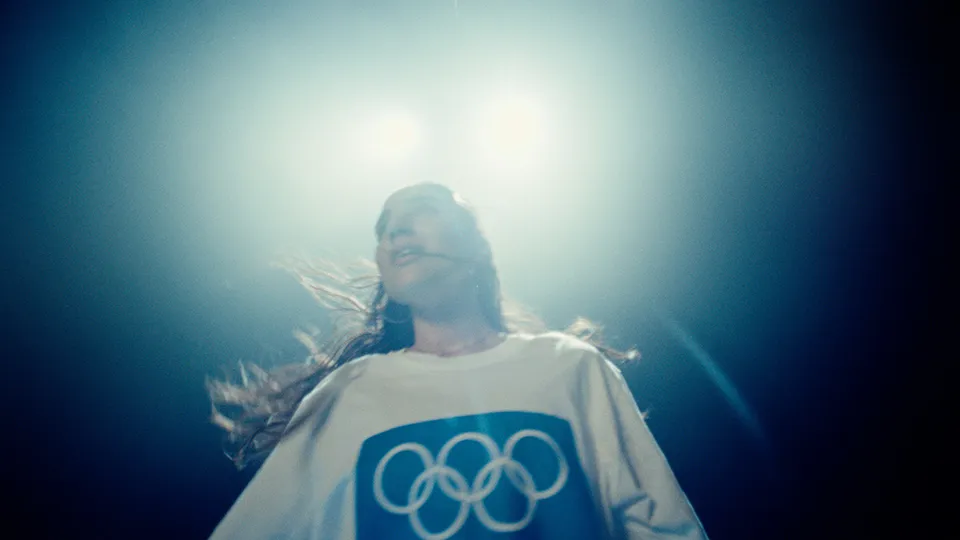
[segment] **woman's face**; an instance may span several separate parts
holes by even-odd
[[[459,258],[476,256],[475,234],[467,228],[464,212],[448,191],[438,186],[418,185],[399,190],[387,199],[376,227],[377,240],[376,260],[384,287],[389,297],[395,301],[406,305],[435,304],[459,290],[468,278],[472,262],[444,258],[438,255]]]

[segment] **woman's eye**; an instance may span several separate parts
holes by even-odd
[[[424,215],[431,216],[439,214],[438,208],[429,204],[420,204],[408,208],[404,213],[398,216],[394,215],[390,223],[386,220],[381,220],[375,228],[375,235],[379,244],[387,240],[389,236],[389,231],[399,228],[409,228],[411,224],[410,219]],[[399,222],[394,221],[399,219]]]

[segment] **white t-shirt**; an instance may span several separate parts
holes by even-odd
[[[408,351],[362,357],[337,369],[303,399],[285,435],[213,533],[213,540],[257,539],[368,540],[473,538],[477,539],[706,539],[706,535],[641,415],[619,371],[592,346],[564,334],[553,332],[537,335],[513,334],[491,350],[450,358]]]

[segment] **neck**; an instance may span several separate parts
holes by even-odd
[[[472,309],[456,313],[446,313],[440,318],[436,312],[432,314],[414,311],[413,319],[415,342],[411,349],[441,356],[447,356],[481,351],[489,348],[497,335],[497,331],[486,321],[479,309]]]

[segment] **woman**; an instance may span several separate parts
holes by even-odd
[[[470,209],[454,192],[437,184],[421,184],[399,190],[387,200],[376,226],[379,283],[368,307],[300,275],[321,300],[333,300],[367,314],[363,329],[325,355],[314,349],[316,362],[277,375],[259,371],[258,384],[210,384],[214,404],[240,405],[246,414],[232,422],[214,409],[214,419],[242,446],[232,456],[240,467],[258,453],[270,455],[212,535],[214,539],[310,538],[315,539],[577,538],[706,539],[697,518],[648,429],[620,373],[607,359],[618,353],[563,332],[521,333],[507,325],[491,251]]]

